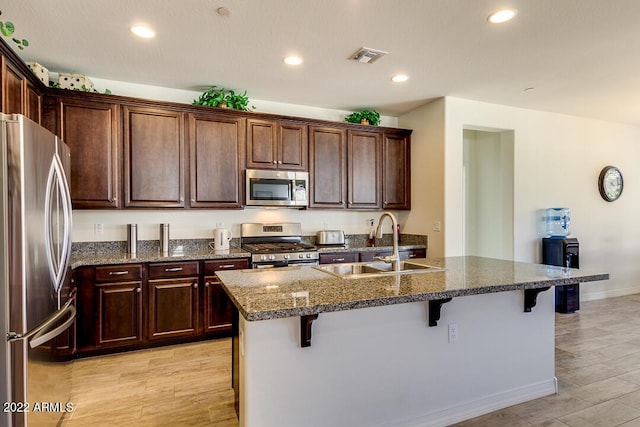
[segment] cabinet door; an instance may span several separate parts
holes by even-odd
[[[41,124],[42,104],[42,96],[39,90],[31,83],[27,81],[26,85],[25,116],[26,116],[37,123]]]
[[[241,118],[219,117],[208,115],[200,115],[190,114],[189,121],[191,192],[190,207],[225,208],[241,208],[243,204],[243,181],[245,120]]]
[[[310,199],[309,208],[344,208],[346,197],[346,134],[344,129],[326,127],[310,127],[309,134],[310,192]]]
[[[142,342],[142,281],[133,282],[101,283],[95,286],[96,294],[98,326],[95,341],[97,346],[109,346],[133,344]]]
[[[184,179],[185,157],[183,131],[183,113],[167,109],[124,106],[124,145],[125,207],[184,207]]]
[[[58,98],[58,107],[60,120],[60,136],[70,148],[72,154],[71,159],[71,195],[74,208],[118,208],[121,204],[120,190],[121,184],[120,167],[122,148],[122,142],[119,135],[119,124],[118,105],[114,104],[94,102],[85,102],[72,99]]]
[[[2,90],[3,94],[2,105],[2,112],[9,114],[23,114],[23,76],[8,63],[3,56],[2,63],[2,81],[3,85]]]
[[[383,209],[411,209],[411,204],[410,141],[410,136],[406,135],[395,135],[385,134],[383,145]]]
[[[204,292],[204,333],[219,332],[227,332],[231,330],[232,310],[232,304],[226,293],[222,288],[220,280],[215,276],[205,277]]]
[[[365,208],[378,209],[382,206],[380,198],[381,192],[380,178],[381,172],[381,147],[380,134],[371,132],[366,132],[348,131],[348,150],[347,154],[348,164],[348,208]]]
[[[277,138],[277,126],[275,122],[261,120],[249,119],[247,122],[247,168],[274,169],[278,169]]]
[[[147,337],[151,340],[176,337],[193,336],[197,334],[198,316],[198,277],[176,279],[157,279],[148,281],[149,296],[148,315],[148,330]]]
[[[287,170],[298,170],[307,171],[308,149],[308,130],[306,125],[295,123],[280,123],[278,127],[278,167]]]

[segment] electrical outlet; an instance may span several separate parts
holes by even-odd
[[[94,234],[96,235],[100,235],[104,234],[104,224],[98,223],[96,224],[94,224]]]
[[[434,221],[432,227],[433,231],[440,232],[441,230],[441,222],[439,221]]]
[[[451,343],[457,343],[458,341],[459,336],[458,331],[458,327],[457,323],[452,323],[448,325],[448,342]]]

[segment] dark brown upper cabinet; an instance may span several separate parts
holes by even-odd
[[[411,209],[411,177],[410,136],[405,133],[385,133],[383,137],[383,175],[382,179],[383,185],[383,209],[401,209],[406,210]]]
[[[381,165],[382,161],[381,152],[381,141],[380,134],[376,132],[362,132],[349,130],[348,135],[347,166],[348,176],[347,180],[348,184],[348,188],[347,207],[357,209],[381,209]]]
[[[284,122],[253,119],[247,119],[247,168],[295,170],[307,170],[308,146],[307,125],[293,122]]]
[[[344,208],[346,204],[347,180],[347,166],[346,157],[347,153],[346,130],[341,128],[310,126],[309,131],[309,152],[310,174],[310,208]]]
[[[185,206],[185,159],[184,136],[184,116],[182,112],[171,109],[131,106],[124,105],[123,109],[124,117],[124,185],[125,207],[144,207],[167,208]]]
[[[55,131],[71,149],[71,195],[74,208],[117,208],[121,206],[121,174],[122,140],[120,136],[120,110],[117,104],[84,101],[72,98],[61,97],[56,99],[54,108],[59,112],[54,116],[59,118]]]
[[[4,113],[11,114],[24,114],[24,109],[23,105],[24,101],[24,93],[23,89],[24,79],[21,73],[7,61],[3,57],[2,66],[2,91],[3,95],[2,104],[2,109]]]
[[[243,204],[243,182],[245,119],[207,114],[189,114],[190,177],[190,206],[208,208],[241,208]]]

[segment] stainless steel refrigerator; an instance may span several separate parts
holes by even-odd
[[[70,400],[71,384],[71,358],[74,349],[73,330],[75,326],[75,292],[70,285],[68,266],[71,247],[71,202],[68,181],[70,152],[67,146],[52,133],[22,115],[0,115],[0,169],[0,331],[2,338],[0,352],[0,401],[3,405],[0,415],[0,426],[54,426],[74,409]]]

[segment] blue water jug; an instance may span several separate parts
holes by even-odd
[[[549,237],[564,237],[570,235],[570,225],[571,221],[570,216],[570,208],[548,208],[546,211],[545,223],[546,221],[546,231]]]

